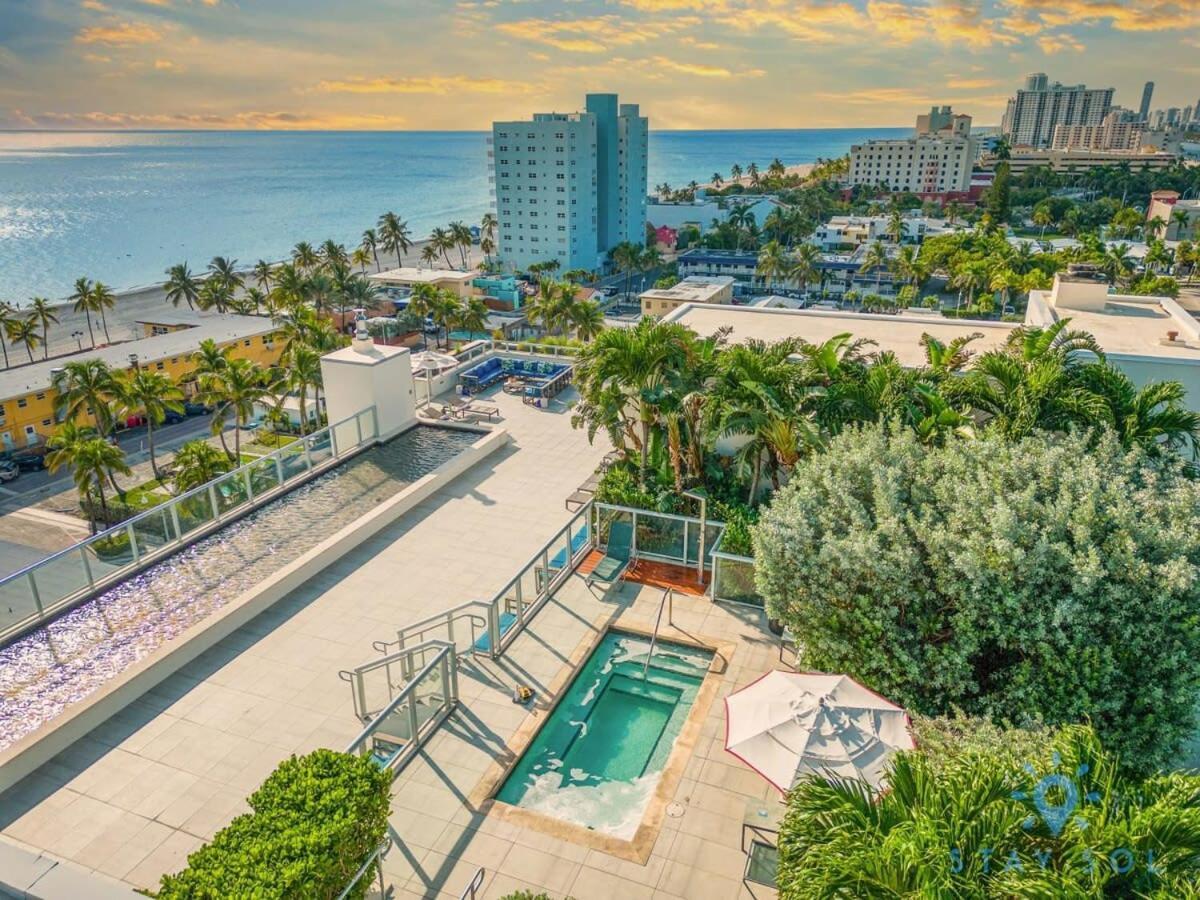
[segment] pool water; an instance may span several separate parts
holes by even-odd
[[[659,641],[645,676],[643,672],[651,639],[614,631],[600,641],[498,792],[497,799],[621,838],[633,838],[667,760],[687,718],[713,657],[712,651]]]

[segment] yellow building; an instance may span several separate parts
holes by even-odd
[[[683,279],[671,288],[648,290],[639,295],[643,316],[664,316],[686,304],[732,304],[735,278],[727,276],[710,277],[693,275]]]
[[[98,357],[115,370],[127,370],[135,365],[163,372],[179,382],[195,368],[192,356],[202,341],[212,339],[220,347],[233,346],[232,355],[266,365],[277,364],[282,346],[274,340],[275,327],[268,318],[230,315],[200,318],[165,313],[138,323],[146,337],[109,346],[12,367],[0,372],[0,450],[43,443],[53,432],[58,420],[54,406],[56,393],[51,387],[55,374],[67,361]]]
[[[421,284],[430,284],[439,289],[448,291],[461,298],[476,296],[480,293],[472,284],[473,280],[479,277],[479,272],[446,269],[411,267],[402,267],[368,275],[369,280],[379,285],[412,289]]]

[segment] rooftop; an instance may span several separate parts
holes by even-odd
[[[192,353],[204,339],[213,339],[218,345],[274,332],[275,327],[270,319],[253,316],[226,315],[222,316],[196,318],[192,327],[168,333],[115,344],[0,371],[0,397],[5,399],[48,388],[55,370],[68,362],[85,358],[99,358],[114,368],[128,367],[131,354],[137,354],[139,362],[146,363]],[[152,321],[159,324],[169,324],[156,317]]]
[[[424,283],[435,284],[448,281],[468,282],[481,276],[478,272],[447,269],[412,267],[401,267],[368,275],[370,280],[386,283],[403,284],[413,284]]]
[[[669,289],[651,289],[642,293],[639,298],[648,299],[667,300],[688,303],[710,303],[717,295],[730,290],[736,280],[729,276],[706,277],[702,276],[688,276]]]
[[[707,337],[723,327],[733,328],[728,339],[732,344],[752,339],[770,342],[791,338],[801,338],[816,345],[842,333],[875,341],[877,351],[893,351],[902,365],[915,366],[924,363],[924,350],[919,342],[925,332],[945,342],[966,334],[980,332],[985,336],[972,345],[977,352],[1001,346],[1014,326],[1010,323],[970,320],[951,320],[938,316],[909,315],[897,316],[807,309],[799,310],[777,308],[689,305],[681,307],[665,318],[670,321],[680,322]]]

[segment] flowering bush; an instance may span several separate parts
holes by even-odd
[[[1106,745],[1137,769],[1168,762],[1194,725],[1200,669],[1200,489],[1173,465],[1151,466],[1140,452],[1125,452],[1111,436],[1037,436],[1010,443],[990,436],[926,448],[909,432],[870,427],[841,434],[824,453],[804,459],[754,530],[757,583],[770,615],[787,623],[799,637],[801,666],[849,675],[916,711],[936,715],[958,706],[963,712],[1021,724],[1039,720],[1051,726],[1090,718]]]

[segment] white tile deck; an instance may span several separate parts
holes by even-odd
[[[284,757],[322,746],[341,749],[359,729],[347,686],[336,673],[372,658],[371,641],[389,637],[397,626],[464,601],[491,597],[569,518],[562,501],[593,469],[606,448],[589,446],[583,433],[570,428],[566,410],[539,411],[495,391],[514,444],[475,468],[136,702],[0,798],[0,835],[140,887],[155,887],[161,874],[181,868],[188,854],[246,808],[244,799]],[[675,797],[685,812],[667,819],[645,866],[480,814],[466,800],[527,714],[508,699],[517,680],[543,689],[563,671],[568,656],[602,613],[652,621],[660,592],[630,584],[597,599],[573,576],[501,660],[463,663],[460,707],[399,777],[394,788],[392,825],[404,844],[393,849],[384,866],[397,897],[457,897],[478,866],[486,870],[484,897],[493,898],[524,886],[572,897],[735,898],[767,895],[760,887],[751,895],[742,884],[741,820],[747,803],[774,797],[766,783],[722,750],[723,696],[774,666],[776,650],[758,612],[678,596],[673,617],[678,628],[739,642]]]

